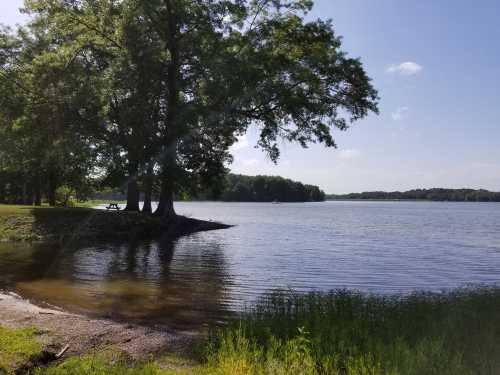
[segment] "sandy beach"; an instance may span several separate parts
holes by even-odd
[[[143,359],[152,356],[172,352],[178,353],[187,352],[193,343],[199,336],[199,332],[187,331],[175,331],[164,328],[156,329],[121,323],[100,319],[95,319],[54,309],[37,306],[13,293],[0,292],[0,325],[10,328],[37,327],[40,331],[40,339],[47,351],[57,353],[65,347],[70,346],[64,356],[72,356],[86,354],[107,349],[116,349],[135,359]]]

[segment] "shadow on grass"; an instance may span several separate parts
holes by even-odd
[[[159,218],[138,212],[96,210],[91,208],[45,208],[25,208],[21,210],[30,213],[26,215],[20,215],[26,224],[26,217],[33,216],[31,231],[37,238],[50,240],[89,239],[111,241],[153,239],[164,237],[171,239],[197,232],[231,228],[231,226],[215,222],[199,220],[180,216],[167,224]],[[25,232],[29,229],[24,227]]]

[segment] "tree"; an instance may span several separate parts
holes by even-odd
[[[18,183],[22,183],[23,198],[16,201],[20,203],[30,203],[34,195],[35,204],[40,205],[42,193],[44,189],[50,205],[56,205],[55,191],[62,185],[74,188],[77,192],[86,189],[89,176],[96,165],[96,144],[91,142],[89,125],[95,123],[100,104],[95,101],[94,84],[89,78],[84,60],[71,55],[71,51],[60,49],[58,41],[51,39],[50,35],[40,32],[40,25],[34,24],[28,29],[20,29],[16,35],[12,34],[2,38],[3,41],[10,39],[17,48],[11,49],[5,44],[1,47],[4,54],[0,75],[5,83],[2,87],[8,91],[0,111],[0,130],[5,146],[1,148],[5,154],[2,158],[4,170],[17,171]]]
[[[251,123],[261,128],[259,144],[275,162],[279,158],[278,137],[297,142],[306,147],[309,142],[320,142],[331,147],[335,146],[331,133],[332,126],[345,131],[349,123],[367,115],[369,111],[377,112],[377,94],[358,59],[349,59],[340,49],[340,39],[335,36],[331,23],[321,21],[305,22],[303,16],[312,6],[312,1],[206,1],[158,0],[141,3],[159,37],[164,42],[167,72],[165,130],[164,139],[165,151],[161,163],[163,171],[163,185],[160,209],[167,220],[174,216],[173,201],[181,158],[193,158],[193,152],[189,147],[179,156],[184,137],[201,128],[202,135],[217,139],[223,144],[218,160],[224,161],[224,152],[235,140],[234,136],[245,131]],[[340,114],[340,108],[351,116],[348,120]]]
[[[220,180],[227,171],[226,166],[231,160],[229,148],[252,124],[260,129],[259,145],[275,163],[279,158],[278,139],[299,143],[303,148],[313,142],[323,143],[328,147],[336,147],[331,129],[347,130],[349,124],[377,110],[377,94],[358,59],[349,58],[341,49],[341,40],[335,33],[330,21],[305,21],[305,16],[313,4],[308,0],[61,0],[27,0],[25,8],[35,16],[34,23],[45,28],[44,33],[57,41],[56,52],[73,51],[91,66],[84,74],[96,76],[95,81],[102,83],[95,95],[104,103],[102,110],[104,127],[95,129],[92,139],[102,139],[110,164],[121,169],[128,180],[129,209],[138,210],[138,175],[156,173],[161,183],[161,195],[157,213],[167,222],[175,219],[173,200],[175,194],[186,189],[196,190]],[[144,183],[148,190],[152,183]]]

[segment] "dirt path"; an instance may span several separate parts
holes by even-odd
[[[40,339],[47,349],[56,353],[68,344],[70,348],[64,356],[71,356],[91,353],[100,350],[111,348],[121,350],[134,359],[144,359],[152,355],[167,353],[189,353],[190,348],[200,336],[197,332],[176,331],[155,329],[91,318],[52,309],[41,308],[14,294],[0,292],[0,325],[11,328],[36,327],[41,330]]]

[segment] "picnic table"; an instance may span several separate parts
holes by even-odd
[[[107,207],[105,208],[108,210],[120,210],[120,208],[118,204],[114,203],[109,203]]]

